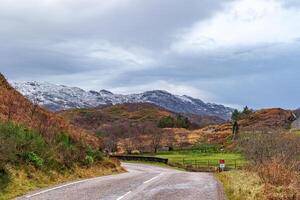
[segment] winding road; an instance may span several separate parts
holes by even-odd
[[[121,165],[129,172],[121,174],[101,177],[74,182],[30,193],[24,196],[17,198],[19,200],[101,200],[224,200],[222,189],[217,180],[210,173],[199,173],[185,172],[172,169],[142,164],[124,163]]]

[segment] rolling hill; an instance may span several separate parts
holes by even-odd
[[[73,124],[75,124],[85,129],[95,132],[103,127],[108,126],[112,126],[113,124],[128,123],[137,125],[143,123],[152,123],[157,124],[162,118],[170,116],[174,118],[179,114],[149,103],[124,103],[126,104],[121,104],[106,106],[102,106],[97,108],[85,109],[76,109],[63,111],[59,112],[60,115],[71,122]],[[213,116],[183,115],[188,117],[191,122],[191,128],[193,129],[208,126],[206,125],[220,124],[226,121],[220,118]]]

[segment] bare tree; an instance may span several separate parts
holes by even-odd
[[[103,144],[105,150],[109,152],[116,152],[118,148],[118,143],[121,138],[122,138],[123,129],[123,125],[119,123],[116,123],[110,126],[103,127],[101,131],[102,131],[104,135],[104,139]]]
[[[18,106],[15,98],[16,98],[15,94],[11,91],[10,92],[6,92],[4,95],[4,101],[6,102],[4,102],[7,107],[7,121],[11,121],[13,117],[13,115],[17,112],[17,108]]]
[[[112,152],[116,152],[118,147],[118,141],[119,141],[117,137],[113,135],[111,135],[109,136],[104,138],[103,142],[104,150],[110,153]]]
[[[166,132],[166,140],[169,151],[175,150],[174,149],[174,147],[176,143],[176,140],[174,134],[172,132],[168,132],[167,134]]]
[[[150,144],[152,149],[154,153],[157,153],[159,148],[161,147],[162,139],[162,134],[161,129],[160,129],[155,125],[157,124],[152,123],[148,123],[146,127],[146,130],[150,137]]]
[[[33,103],[30,107],[30,116],[31,120],[32,120],[38,109],[40,100],[37,98],[36,97],[33,101]]]

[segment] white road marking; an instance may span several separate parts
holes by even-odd
[[[148,183],[159,177],[161,174],[157,175],[159,176],[154,177],[149,180],[145,181],[144,184]]]
[[[126,196],[132,192],[130,191],[128,192],[124,195],[118,198],[117,200],[121,200],[122,199]]]
[[[101,178],[102,177],[95,177],[97,178],[93,178],[85,180],[78,181],[74,182],[59,186],[45,190],[42,191],[34,194],[25,196],[27,198],[29,198],[42,194],[55,190],[63,188],[68,186],[73,185],[84,182],[90,181]]]

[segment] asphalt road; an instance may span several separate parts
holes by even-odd
[[[101,177],[74,182],[30,193],[22,197],[16,198],[24,200],[26,199],[35,200],[224,200],[222,190],[218,182],[210,173],[194,173],[179,171],[172,169],[164,168],[142,164],[122,163],[123,167],[127,169],[128,173]]]

